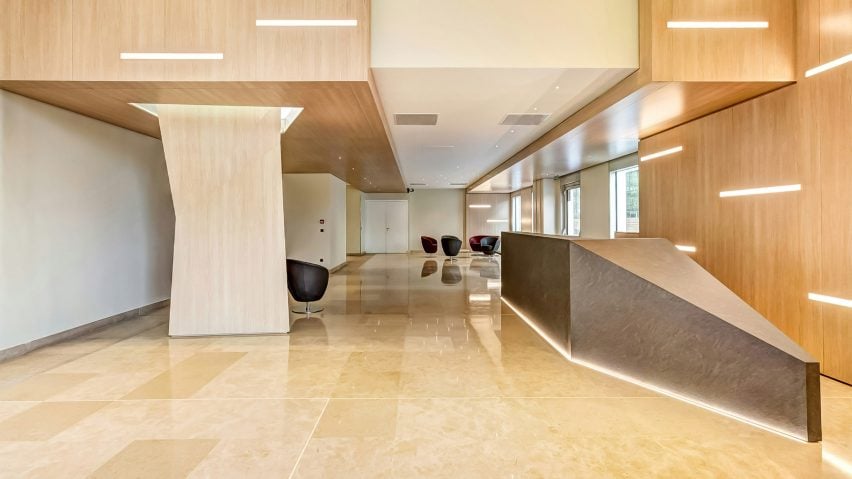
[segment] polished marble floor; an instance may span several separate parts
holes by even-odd
[[[852,387],[823,378],[823,443],[805,444],[752,427],[564,361],[499,302],[499,264],[484,258],[463,258],[453,263],[412,254],[353,257],[349,266],[332,277],[322,315],[294,320],[291,335],[170,339],[167,335],[167,309],[0,364],[0,477],[324,477],[333,478],[382,477],[513,478],[688,477],[779,478],[852,477]]]

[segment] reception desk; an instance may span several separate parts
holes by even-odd
[[[518,233],[502,233],[502,293],[504,302],[568,359],[618,377],[804,441],[821,440],[819,377],[819,365],[811,356],[666,239],[573,240],[565,237]]]

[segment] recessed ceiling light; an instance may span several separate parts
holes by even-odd
[[[258,19],[255,26],[264,27],[338,27],[343,26],[352,27],[357,26],[358,22],[356,19]]]
[[[828,70],[852,61],[852,53],[851,53],[844,56],[808,70],[805,73],[805,77],[810,77]]]
[[[223,53],[155,53],[124,52],[120,53],[120,60],[221,60],[225,57]]]
[[[720,192],[719,196],[723,198],[728,197],[732,197],[758,195],[776,193],[800,191],[802,186],[798,184],[789,185],[755,188],[738,190],[724,191]]]
[[[667,27],[671,29],[763,29],[768,28],[768,21],[667,21]]]
[[[495,148],[499,148],[499,145],[495,145]]]
[[[510,133],[515,133],[515,131],[516,130],[512,129],[511,128]]]
[[[561,89],[559,88],[561,87],[557,85],[555,88],[557,90]]]

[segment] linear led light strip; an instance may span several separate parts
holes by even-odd
[[[490,208],[493,206],[486,204],[473,204],[469,205],[469,208]]]
[[[697,251],[697,249],[695,246],[679,245],[675,245],[676,248],[681,251],[686,252],[693,253]]]
[[[836,297],[814,293],[808,293],[808,299],[819,302],[850,308],[852,308],[852,300]]]
[[[221,60],[225,57],[223,53],[151,53],[129,52],[122,52],[120,55],[120,59],[125,60]]]
[[[507,219],[489,219],[485,221],[488,223],[507,223],[510,221]]]
[[[532,329],[566,359],[571,362],[619,379],[672,398],[677,399],[727,417],[781,436],[801,442],[808,442],[790,432],[770,426],[732,412],[671,391],[637,379],[598,365],[574,358],[564,347],[553,340],[528,318],[506,299],[501,297],[502,301]]]
[[[472,302],[488,302],[492,299],[490,294],[477,293],[473,293],[469,295],[469,301]]]
[[[764,29],[768,28],[768,21],[667,21],[667,27],[671,29]]]
[[[343,26],[348,27],[353,27],[358,25],[357,19],[314,19],[310,20],[302,19],[258,19],[255,26],[262,27],[339,27]]]
[[[755,188],[738,190],[724,191],[720,192],[719,196],[723,198],[728,197],[732,197],[758,195],[776,193],[800,191],[802,186],[798,184],[793,185],[787,185],[767,187]]]
[[[842,65],[852,61],[852,53],[851,53],[844,56],[808,70],[805,73],[805,77],[810,77],[828,70]]]
[[[683,146],[678,146],[671,148],[654,153],[640,157],[640,161],[646,161],[650,160],[669,155],[683,151]]]

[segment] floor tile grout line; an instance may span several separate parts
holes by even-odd
[[[299,466],[303,456],[306,450],[318,427],[319,423],[323,416],[326,410],[331,399],[327,398],[323,407],[310,433],[307,438],[303,447],[300,452],[298,457],[289,476],[289,479],[293,478]]]

